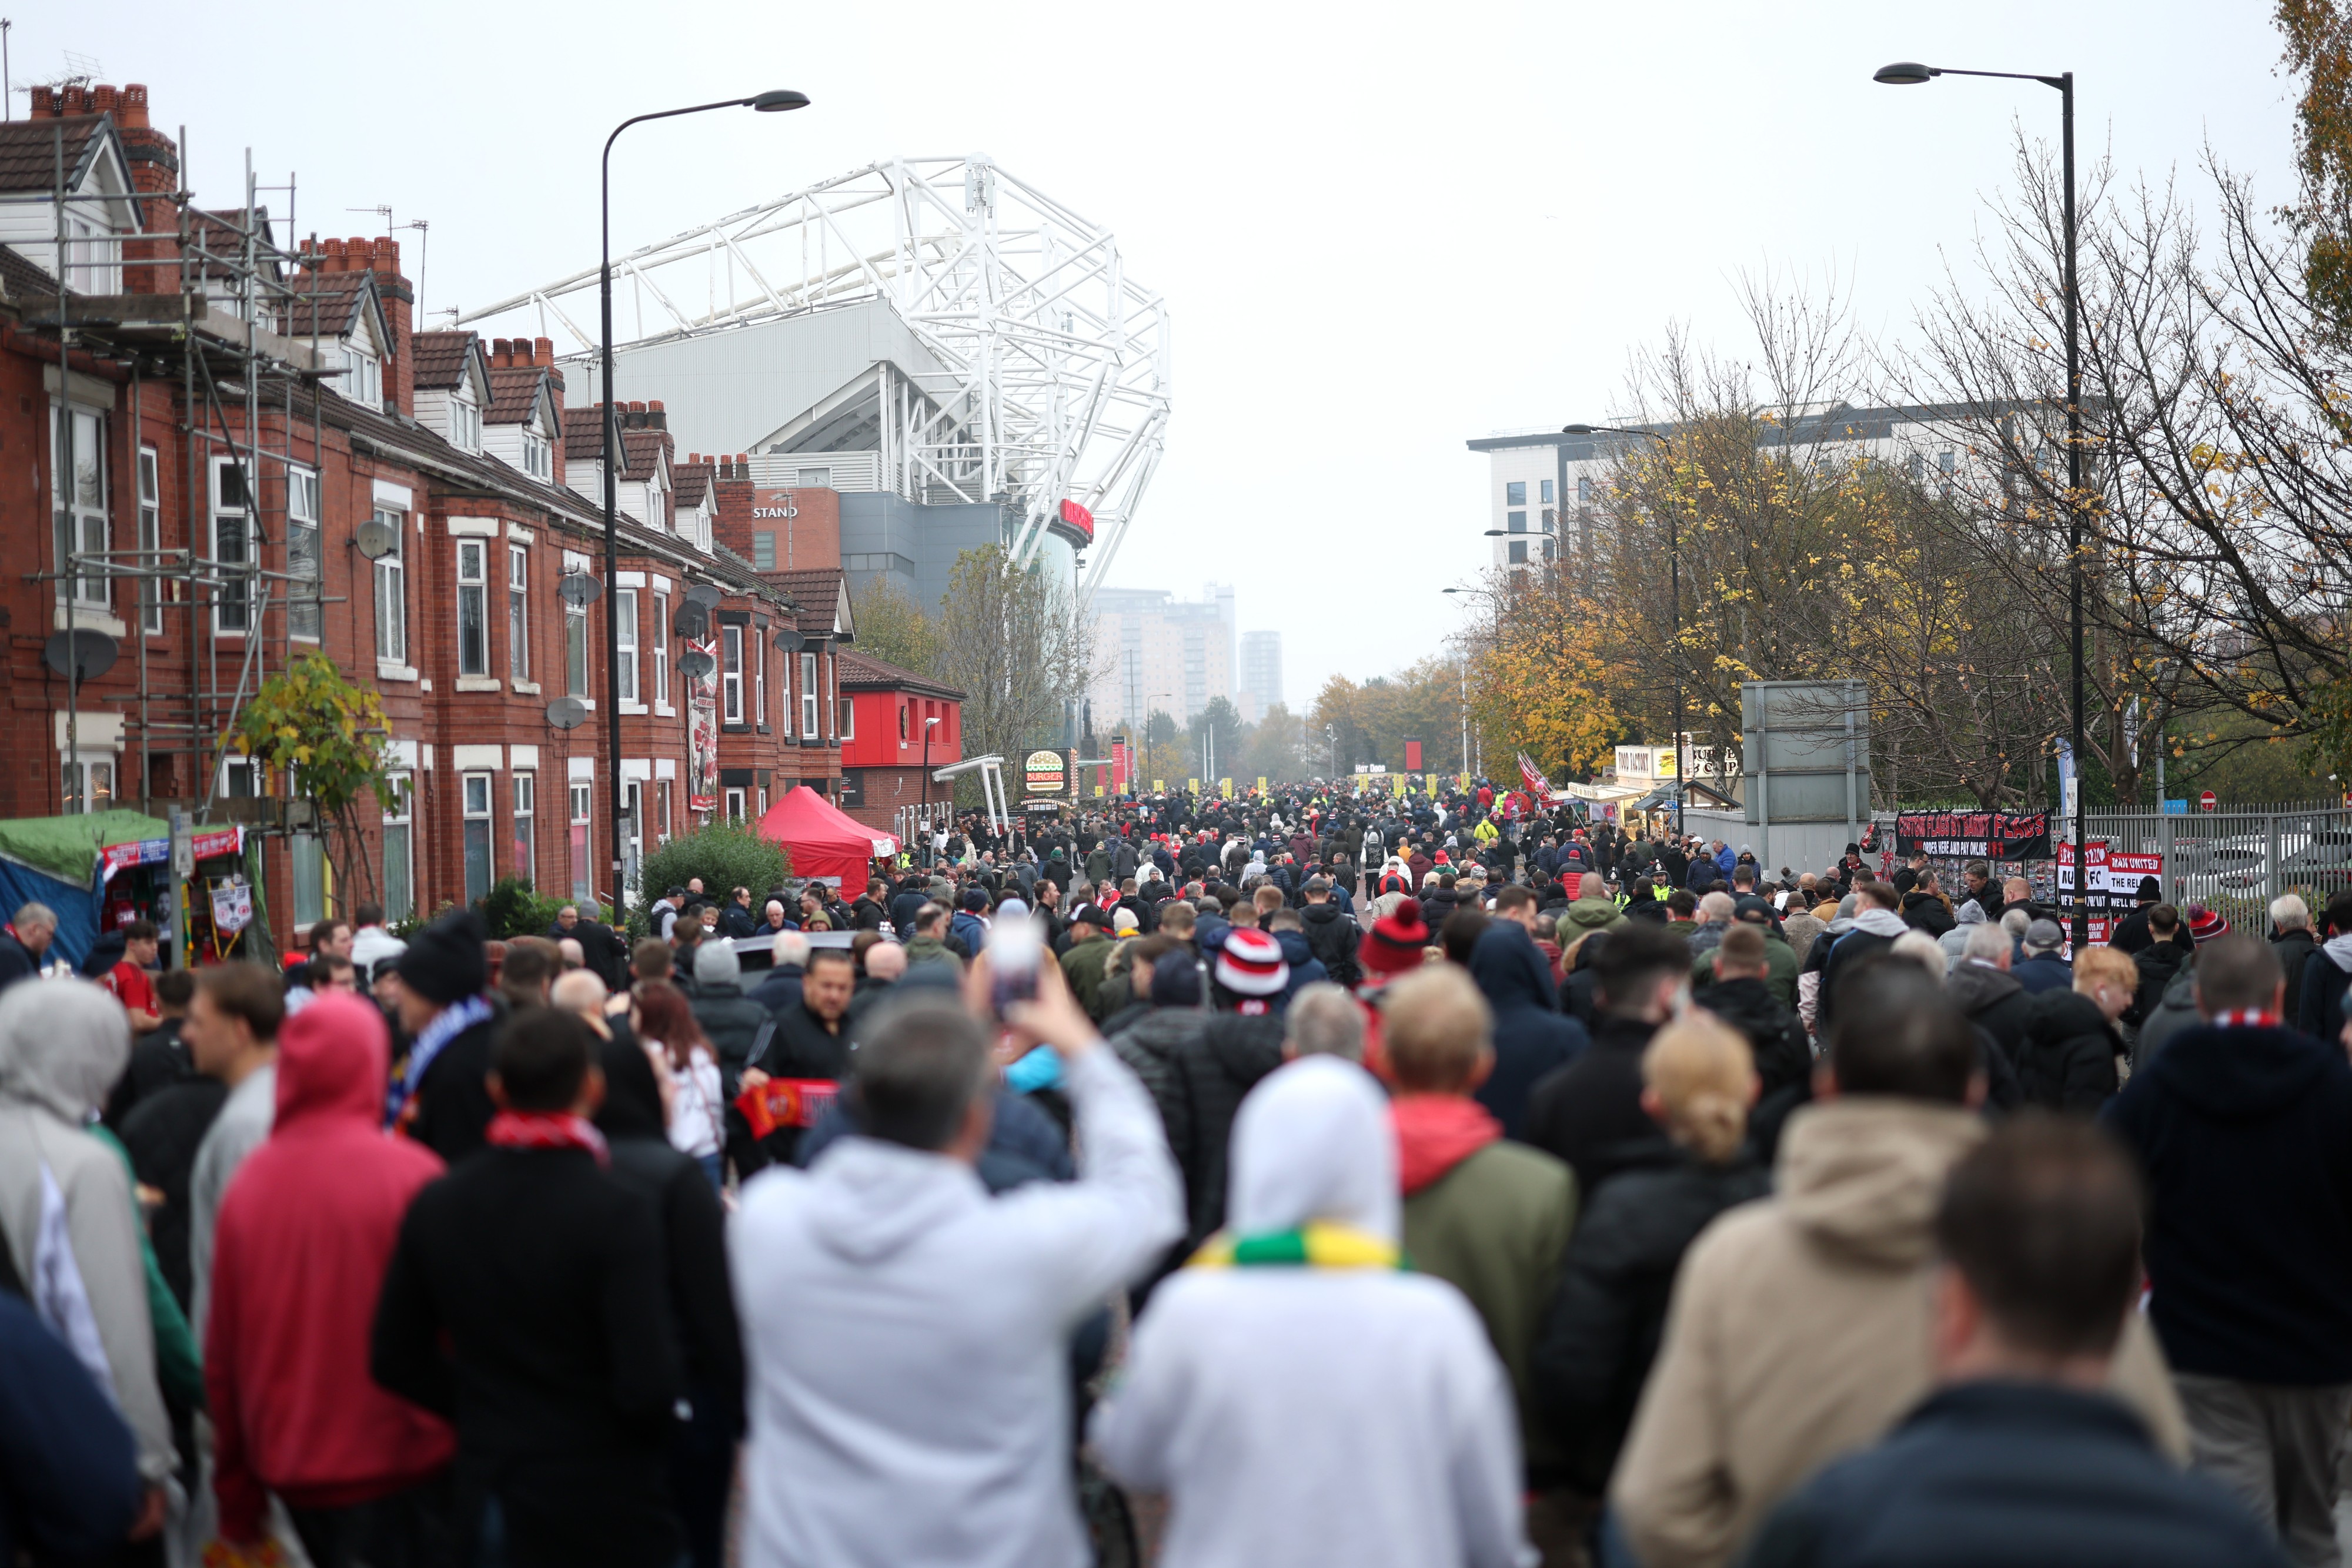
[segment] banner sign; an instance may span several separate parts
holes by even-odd
[[[806,1128],[814,1125],[822,1112],[837,1098],[840,1085],[832,1080],[772,1079],[764,1084],[742,1091],[734,1103],[743,1113],[755,1139],[784,1127]]]
[[[106,845],[101,851],[100,879],[101,887],[121,871],[138,866],[164,862],[170,859],[171,840],[164,838]],[[193,859],[199,860],[242,853],[244,831],[240,825],[195,832],[192,836]]]
[[[1556,793],[1548,779],[1525,754],[1521,752],[1517,758],[1519,774],[1527,788],[1538,801],[1549,803]]]
[[[1982,858],[1991,860],[2046,860],[2052,857],[2048,812],[2019,814],[1980,810],[1899,812],[1896,819],[1895,852],[1900,857],[1918,853],[1942,858]]]
[[[1029,753],[1024,760],[1024,793],[1030,796],[1066,796],[1071,793],[1072,780],[1067,756],[1060,750],[1040,749]]]
[[[211,891],[214,925],[221,931],[240,932],[252,923],[253,915],[252,888],[239,877],[235,883],[215,883]]]

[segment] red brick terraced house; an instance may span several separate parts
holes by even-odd
[[[835,538],[832,574],[757,570],[749,536],[728,535],[726,465],[679,465],[661,404],[629,403],[620,414],[618,591],[603,593],[602,411],[567,408],[550,342],[415,329],[397,244],[385,238],[290,242],[262,211],[203,212],[182,189],[176,146],[150,125],[143,88],[35,89],[32,119],[0,125],[0,444],[31,481],[0,487],[0,532],[13,570],[0,580],[0,710],[6,717],[0,817],[37,817],[117,805],[247,823],[266,834],[264,904],[276,939],[373,895],[395,919],[479,897],[500,877],[610,901],[614,883],[608,840],[617,803],[631,813],[624,879],[656,843],[722,813],[754,817],[774,792],[803,779],[839,793],[833,657],[851,632]],[[222,747],[221,737],[257,683],[313,649],[383,699],[398,787],[364,814],[362,858],[337,868],[282,778]],[[68,625],[110,640],[117,656],[104,674],[58,675],[44,646]],[[617,617],[624,795],[616,803],[605,747],[606,617]],[[801,724],[808,653],[774,645],[788,629],[819,653],[817,733]],[[678,663],[690,644],[717,648],[720,667],[692,682]]]

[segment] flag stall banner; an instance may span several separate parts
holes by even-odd
[[[1439,779],[1440,776],[1434,773],[1425,775],[1425,788],[1429,795],[1433,798],[1439,793]]]
[[[1550,803],[1556,794],[1548,779],[1524,753],[1519,753],[1517,759],[1519,774],[1527,789],[1538,802]]]
[[[110,844],[101,848],[100,879],[102,885],[124,870],[142,865],[162,863],[171,858],[171,841],[168,837]],[[192,860],[198,861],[243,853],[245,834],[241,825],[195,831],[191,838]]]
[[[783,1127],[807,1128],[814,1125],[823,1113],[838,1096],[839,1083],[829,1080],[772,1079],[763,1085],[742,1091],[734,1104],[742,1113],[755,1140]]]
[[[1233,799],[1234,793],[1233,781],[1229,777],[1219,779],[1219,788],[1223,798],[1229,800]]]
[[[1420,739],[1406,739],[1405,744],[1405,772],[1418,772],[1423,769],[1423,753],[1424,745]]]
[[[1986,810],[1897,812],[1895,853],[1905,858],[1917,852],[1938,858],[1981,858],[1990,860],[2046,860],[2052,857],[2049,812],[2017,814]]]
[[[210,891],[214,925],[219,930],[231,933],[240,932],[253,922],[253,898],[251,886],[239,877],[213,880]]]
[[[1200,780],[1196,778],[1188,778],[1186,783],[1187,790],[1195,794],[1199,793]]]
[[[1164,793],[1166,787],[1163,779],[1155,778],[1152,781],[1152,789],[1155,794]]]
[[[1268,791],[1268,780],[1266,776],[1258,776],[1255,782],[1255,788],[1259,794],[1264,795]]]
[[[2086,842],[2084,852],[2085,893],[2084,897],[2090,941],[2096,944],[2107,942],[2115,926],[2135,908],[2138,885],[2144,877],[2154,876],[2161,880],[2165,873],[2165,856],[2160,852],[2130,852],[2113,850],[2105,841]],[[2057,845],[2055,885],[2061,899],[2070,899],[2074,886],[2071,844]]]
[[[1402,798],[1408,793],[1410,779],[1408,774],[1399,773],[1391,776],[1393,782],[1393,794],[1398,798]]]
[[[1463,793],[1467,794],[1471,788],[1471,777],[1466,771],[1457,776],[1457,787]]]

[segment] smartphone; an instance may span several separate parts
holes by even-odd
[[[992,1006],[1000,1018],[1013,1002],[1034,1000],[1038,993],[1039,970],[1043,958],[1043,940],[1036,923],[1030,918],[1025,908],[1013,901],[1000,910],[985,938],[984,949],[989,956]]]

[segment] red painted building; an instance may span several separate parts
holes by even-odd
[[[929,770],[961,761],[961,690],[851,650],[841,654],[841,686],[849,706],[850,723],[842,746],[843,808],[862,822],[897,832],[900,809],[951,800],[951,785],[926,784]]]

